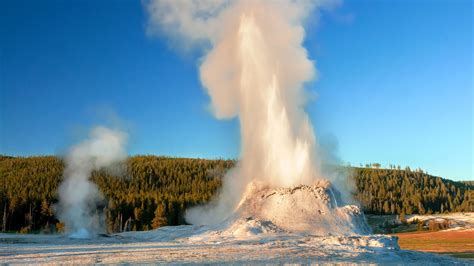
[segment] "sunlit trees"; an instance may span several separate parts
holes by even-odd
[[[163,204],[159,204],[156,209],[154,213],[154,217],[152,221],[152,226],[151,224],[152,229],[154,229],[167,225],[167,219],[165,211]]]
[[[135,156],[128,159],[126,170],[116,177],[104,170],[94,172],[92,178],[104,196],[104,201],[98,205],[98,211],[104,213],[106,229],[109,233],[122,231],[126,229],[144,230],[165,225],[185,224],[184,215],[186,208],[209,201],[221,185],[222,177],[236,162],[231,160],[214,160],[175,158],[151,156]],[[461,211],[474,211],[474,197],[473,184],[452,181],[429,175],[422,171],[404,171],[398,166],[393,169],[376,169],[373,163],[369,168],[351,168],[351,175],[357,188],[353,197],[358,200],[366,213],[377,214],[416,214]],[[57,199],[57,187],[62,177],[63,165],[60,159],[53,156],[21,158],[0,156],[0,224],[5,231],[39,231],[50,232],[62,230],[61,225],[54,215],[53,209]]]
[[[366,213],[377,214],[400,214],[403,212],[406,214],[425,214],[445,212],[468,211],[474,211],[474,193],[473,186],[468,183],[457,182],[429,175],[422,171],[401,170],[362,168],[355,168],[352,173],[357,186],[357,191],[354,196],[362,205]]]

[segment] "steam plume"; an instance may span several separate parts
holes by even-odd
[[[309,184],[321,177],[321,163],[316,155],[317,146],[313,128],[303,108],[306,100],[303,84],[315,78],[315,68],[302,44],[305,33],[302,23],[311,12],[327,3],[320,1],[302,1],[296,0],[262,1],[247,0],[227,1],[217,0],[201,1],[155,0],[148,3],[147,7],[150,14],[149,33],[165,33],[175,40],[198,45],[209,45],[210,49],[204,57],[200,66],[200,78],[211,98],[211,107],[215,116],[221,119],[236,117],[240,119],[242,144],[241,151],[241,159],[237,167],[228,173],[224,180],[222,191],[216,201],[207,206],[195,208],[187,212],[186,219],[193,224],[204,224],[218,222],[230,214],[240,200],[247,185],[252,181],[260,181],[271,186],[288,186],[300,184]]]
[[[125,145],[128,136],[123,132],[99,126],[94,128],[90,131],[89,138],[78,144],[71,147],[65,159],[65,164],[64,179],[59,188],[59,199],[57,210],[59,219],[65,223],[66,229],[72,238],[88,238],[101,231],[101,227],[100,218],[96,211],[96,206],[102,197],[97,187],[90,179],[91,174],[93,170],[98,170],[102,168],[116,166],[125,160],[127,156]]]

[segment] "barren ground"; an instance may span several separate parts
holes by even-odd
[[[444,264],[465,263],[467,261],[433,254],[401,250],[393,243],[393,239],[382,236],[328,237],[288,235],[271,235],[252,237],[246,239],[238,238],[223,238],[216,235],[209,235],[189,237],[190,228],[181,227],[165,228],[159,230],[144,232],[132,232],[86,240],[70,239],[66,237],[57,235],[28,235],[0,234],[0,263],[30,264],[34,263],[47,264],[70,263],[76,264],[81,263],[174,263],[178,264],[191,263],[219,264],[226,263],[324,263],[375,263],[379,264],[394,263],[420,263],[427,262]],[[177,239],[169,239],[169,234],[180,235]]]
[[[325,228],[323,236],[318,230],[303,233],[285,229],[290,218],[284,217],[271,222],[266,219],[259,219],[260,215],[258,211],[253,217],[241,218],[246,216],[242,214],[225,222],[210,226],[177,226],[163,227],[156,230],[139,232],[128,232],[106,236],[99,236],[92,239],[73,239],[63,235],[40,235],[0,234],[0,263],[29,264],[36,263],[45,264],[142,263],[171,263],[178,264],[193,263],[218,264],[229,263],[236,264],[281,263],[315,264],[320,263],[402,264],[472,264],[472,260],[455,258],[449,256],[403,249],[412,249],[442,253],[456,252],[463,255],[473,250],[474,229],[470,227],[472,223],[472,214],[455,214],[449,216],[450,223],[456,227],[448,231],[429,233],[415,233],[399,234],[401,250],[395,236],[379,235],[359,235],[353,232],[348,234],[337,232],[338,226],[330,222],[334,216],[327,215],[312,223]],[[279,194],[275,193],[270,197],[255,197],[266,202],[277,196],[279,200],[270,202],[280,204],[274,209],[279,210],[288,205],[298,212],[304,211],[304,206],[289,204],[307,201],[300,199],[300,191],[304,195],[314,195],[314,190],[304,194],[307,189],[302,188]],[[299,218],[292,222],[314,218],[312,207],[303,218]],[[314,203],[310,206],[324,207],[328,205]],[[248,204],[245,210],[251,209],[256,204]],[[422,220],[429,217],[417,217]],[[294,229],[297,225],[288,228]]]

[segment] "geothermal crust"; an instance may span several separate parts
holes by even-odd
[[[318,236],[347,236],[368,234],[369,230],[363,214],[357,205],[349,205],[339,206],[336,194],[328,181],[318,181],[311,185],[300,185],[287,188],[272,188],[257,182],[250,183],[242,199],[232,215],[221,223],[209,226],[210,231],[219,231],[221,235],[232,236],[248,236],[268,233],[275,234],[298,234]]]
[[[232,215],[223,221],[211,225],[168,227],[149,232],[145,232],[140,236],[133,232],[134,237],[151,241],[175,241],[192,245],[208,243],[216,243],[233,245],[237,243],[250,243],[254,242],[288,246],[299,250],[303,253],[320,249],[321,254],[325,254],[325,250],[337,250],[344,249],[374,252],[373,248],[385,252],[392,252],[400,249],[395,236],[369,235],[369,230],[364,217],[358,206],[354,205],[341,205],[336,192],[328,181],[318,181],[311,185],[300,185],[287,188],[271,188],[262,183],[254,182],[249,184],[243,197]],[[120,235],[126,237],[129,233],[124,233]]]
[[[283,231],[291,233],[302,233],[321,236],[325,236],[332,235],[341,236],[365,234],[370,233],[364,217],[358,206],[354,205],[349,205],[339,206],[338,201],[329,182],[321,179],[312,185],[300,185],[287,188],[270,188],[254,182],[250,184],[246,192],[235,213],[231,219],[236,217],[263,221],[271,223]]]
[[[380,235],[368,235],[363,215],[355,205],[342,205],[336,193],[328,182],[318,182],[311,186],[301,185],[288,188],[269,188],[256,183],[251,184],[233,214],[223,221],[212,225],[190,225],[162,227],[156,230],[137,232],[126,232],[112,235],[106,238],[100,237],[86,240],[76,239],[55,235],[0,235],[0,239],[5,238],[5,243],[0,242],[0,253],[5,263],[81,263],[213,263],[217,264],[230,263],[296,263],[300,264],[319,263],[375,263],[386,264],[412,263],[417,264],[429,261],[434,263],[449,264],[459,262],[454,259],[430,254],[399,250],[396,237]]]

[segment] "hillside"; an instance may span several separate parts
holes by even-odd
[[[149,156],[135,156],[129,158],[126,172],[114,177],[105,171],[94,172],[93,177],[105,197],[98,208],[106,216],[106,227],[109,232],[116,232],[126,230],[145,230],[165,225],[173,225],[184,224],[183,214],[187,207],[208,201],[221,185],[221,178],[227,170],[233,166],[236,161],[176,158]],[[453,181],[429,175],[420,171],[364,168],[351,168],[350,172],[357,188],[353,195],[361,204],[364,212],[374,214],[423,214],[458,211],[474,211],[474,190],[470,184]],[[39,231],[48,232],[61,230],[62,226],[54,216],[53,211],[56,200],[56,191],[62,175],[63,165],[59,158],[51,156],[22,158],[2,156],[0,160],[0,177],[1,183],[0,192],[1,228],[5,231]]]
[[[421,214],[440,213],[458,211],[474,211],[474,190],[473,186],[462,182],[458,182],[429,175],[420,171],[389,169],[354,168],[353,177],[357,185],[358,190],[355,197],[362,205],[366,213],[377,214]]]

